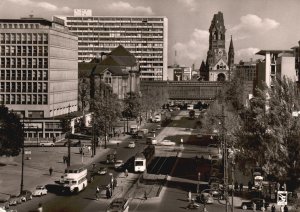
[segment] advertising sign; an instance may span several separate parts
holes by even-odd
[[[278,191],[277,194],[277,205],[287,205],[287,191]]]

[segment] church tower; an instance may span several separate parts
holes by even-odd
[[[207,60],[206,62],[208,67],[209,77],[209,81],[223,81],[228,80],[229,73],[229,67],[227,63],[227,53],[225,47],[225,35],[226,29],[224,24],[223,13],[219,11],[216,15],[215,13],[209,29],[209,49],[207,53]]]
[[[234,48],[233,46],[232,35],[231,38],[228,54],[228,65],[231,70],[234,65]]]

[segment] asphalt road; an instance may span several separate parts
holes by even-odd
[[[104,211],[109,204],[110,200],[102,201],[95,201],[95,194],[96,186],[100,184],[103,180],[104,176],[96,176],[93,182],[88,184],[87,188],[83,191],[76,195],[68,196],[61,196],[59,191],[54,188],[58,188],[58,186],[54,184],[52,185],[47,185],[48,191],[49,191],[48,195],[42,197],[34,198],[32,200],[12,208],[18,211],[25,212],[30,211],[36,209],[39,203],[42,203],[44,211],[54,212],[57,211],[71,212],[88,211]],[[128,139],[120,144],[118,148],[116,144],[113,145],[109,144],[112,154],[115,150],[117,153],[117,158],[121,159],[125,162],[128,160],[138,152],[140,152],[144,149],[146,145],[144,140],[140,140],[136,142],[136,148],[133,149],[127,148],[128,143],[133,139]],[[104,163],[106,159],[106,155],[102,156],[96,165],[96,169],[101,166],[109,166]],[[116,177],[122,173],[115,171],[112,167],[108,168],[108,172],[113,173],[113,176]]]

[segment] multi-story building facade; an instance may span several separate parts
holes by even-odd
[[[255,54],[265,56],[264,60],[261,61],[257,63],[257,70],[256,75],[255,86],[254,87],[258,86],[258,88],[260,88],[264,85],[261,84],[265,82],[268,87],[272,86],[272,81],[276,79],[282,79],[284,76],[294,81],[297,81],[298,79],[295,63],[295,59],[294,52],[291,50],[262,50]]]
[[[41,133],[37,136],[44,137],[51,137],[59,135],[52,130],[52,132],[47,132],[48,129],[58,128],[59,122],[52,117],[65,114],[73,111],[77,111],[78,86],[77,47],[78,49],[77,38],[74,34],[69,32],[67,28],[60,24],[43,19],[30,17],[31,18],[11,19],[0,19],[0,103],[5,105],[10,109],[19,114],[26,119],[26,127],[30,128],[34,128],[34,133],[26,135],[30,137],[34,135],[37,129]]]
[[[111,51],[120,45],[124,46],[129,51],[136,57],[140,64],[141,80],[167,80],[167,54],[168,32],[168,18],[161,16],[92,16],[92,11],[90,10],[76,9],[73,16],[54,16],[53,19],[61,19],[65,21],[65,25],[69,28],[69,30],[78,36],[78,62],[89,62],[99,54],[102,52],[107,53]]]

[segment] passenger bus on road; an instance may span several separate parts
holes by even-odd
[[[73,165],[65,169],[65,173],[62,177],[61,182],[62,180],[63,192],[73,193],[77,193],[83,190],[87,185],[87,168],[81,165]]]
[[[146,159],[143,153],[137,153],[134,160],[134,172],[144,172],[146,169]]]

